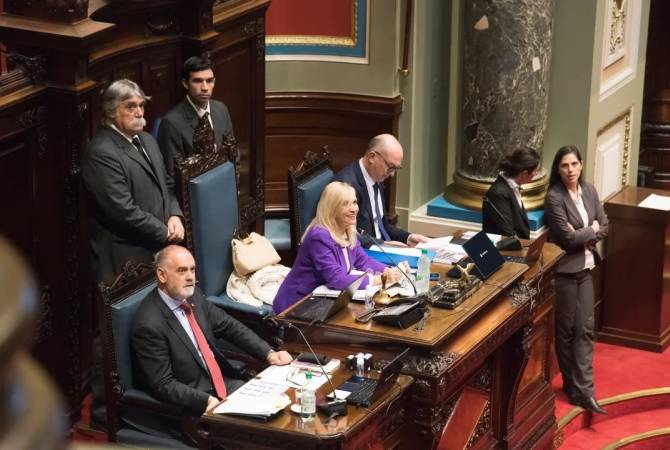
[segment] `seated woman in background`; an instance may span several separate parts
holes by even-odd
[[[608,220],[595,188],[592,184],[582,181],[582,158],[576,146],[569,145],[559,149],[552,164],[549,189],[545,198],[546,222],[550,230],[552,239],[566,253],[558,262],[555,281],[555,341],[556,353],[563,381],[563,389],[571,403],[597,413],[606,413],[595,399],[592,361],[594,342],[594,290],[591,272],[599,258],[595,245],[608,234]]]
[[[490,233],[529,239],[530,231],[527,214],[522,201],[520,185],[530,182],[540,169],[540,154],[532,148],[519,148],[502,160],[499,166],[501,172],[484,196],[482,207],[483,225],[483,231]]]
[[[375,272],[386,273],[389,281],[394,282],[401,276],[396,269],[389,269],[383,264],[367,256],[359,243],[355,227],[359,208],[354,188],[344,182],[330,182],[322,193],[317,207],[316,216],[305,231],[294,264],[279,289],[273,303],[273,311],[280,313],[314,290],[317,286],[325,284],[328,288],[342,290],[354,281],[359,276],[349,273],[353,270],[364,271],[370,269]],[[373,284],[381,284],[380,276],[374,276]],[[367,286],[368,280],[364,280],[358,289],[363,289]]]

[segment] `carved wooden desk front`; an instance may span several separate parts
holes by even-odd
[[[384,448],[398,448],[407,421],[408,389],[413,381],[411,377],[401,374],[392,388],[372,404],[370,408],[356,407],[348,405],[348,415],[329,419],[319,412],[314,421],[303,423],[299,415],[290,412],[287,407],[283,414],[268,423],[207,413],[201,419],[199,429],[205,443],[200,448],[233,450],[237,449],[252,450],[286,449],[307,450],[312,449],[325,450],[336,449],[359,450],[368,449],[380,445]],[[333,382],[336,387],[351,376],[350,372],[341,368],[337,370],[333,376]],[[332,389],[326,384],[319,389],[320,395],[324,395]],[[288,394],[294,401],[294,390],[289,388]]]
[[[413,326],[403,330],[381,325],[356,323],[353,318],[364,309],[361,304],[351,304],[324,324],[309,326],[298,321],[291,321],[303,329],[316,351],[345,358],[349,354],[364,350],[373,354],[375,359],[388,359],[407,346],[412,348],[402,372],[416,378],[411,394],[410,417],[413,423],[404,437],[401,448],[430,449],[436,445],[445,430],[449,448],[466,448],[476,443],[478,448],[520,447],[551,448],[555,428],[554,399],[550,384],[549,363],[553,332],[553,282],[555,266],[562,253],[558,247],[548,243],[544,248],[542,261],[530,266],[508,262],[471,297],[454,310],[430,308],[424,328]],[[284,348],[292,351],[302,351],[304,347],[296,334],[288,329]],[[433,264],[432,270],[443,276],[452,267]]]

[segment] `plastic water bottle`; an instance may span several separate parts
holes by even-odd
[[[315,417],[316,413],[316,395],[315,391],[309,385],[312,380],[312,373],[309,371],[305,374],[306,378],[306,386],[301,389],[300,401],[301,403],[301,418],[303,422],[313,421]]]
[[[428,249],[421,249],[421,256],[419,257],[417,273],[416,274],[416,287],[419,294],[423,294],[429,292],[430,270],[430,261],[428,257]]]

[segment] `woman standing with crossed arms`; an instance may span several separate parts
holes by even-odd
[[[550,187],[545,199],[546,220],[554,242],[566,252],[558,264],[555,286],[556,292],[555,320],[556,324],[556,352],[563,380],[563,389],[571,403],[596,413],[607,414],[595,399],[594,390],[592,359],[594,343],[594,293],[591,271],[600,257],[594,245],[607,235],[608,220],[594,186],[582,180],[582,158],[576,146],[568,145],[559,149],[553,161],[550,177]]]

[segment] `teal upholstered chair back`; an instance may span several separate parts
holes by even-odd
[[[333,180],[334,174],[330,167],[331,157],[325,146],[323,152],[319,155],[308,151],[297,169],[290,168],[288,175],[290,218],[291,238],[294,249],[298,247],[303,233],[316,214],[316,209],[322,192],[329,183]]]
[[[156,283],[152,282],[131,292],[125,297],[118,301],[110,305],[111,315],[112,329],[116,359],[117,370],[119,375],[119,383],[124,391],[135,387],[133,382],[131,352],[131,326],[133,318],[142,301],[152,289],[156,288]]]
[[[190,191],[193,234],[193,247],[200,286],[206,296],[218,296],[225,292],[228,279],[233,270],[231,241],[239,223],[236,177],[234,165],[230,162],[226,162],[190,180]]]

